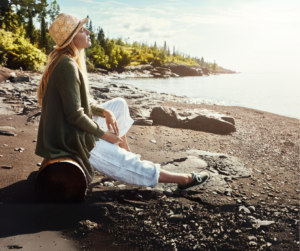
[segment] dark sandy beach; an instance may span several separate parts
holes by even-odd
[[[193,189],[187,192],[181,192],[159,188],[155,189],[127,184],[112,180],[97,172],[82,205],[40,205],[36,203],[33,189],[34,179],[42,159],[34,154],[39,119],[26,120],[37,111],[21,115],[17,112],[9,114],[0,114],[0,129],[15,132],[16,136],[0,135],[0,250],[8,250],[10,245],[21,245],[23,250],[248,250],[299,250],[299,144],[300,140],[299,120],[292,118],[244,107],[191,104],[164,100],[160,105],[183,109],[203,108],[219,112],[234,118],[236,131],[227,135],[222,135],[189,129],[173,128],[157,124],[149,125],[133,125],[126,135],[132,152],[140,154],[142,159],[149,160],[167,167],[171,161],[195,155],[191,150],[200,150],[215,153],[221,153],[237,158],[246,165],[251,172],[251,177],[226,180],[227,190],[210,188],[209,184],[201,189]],[[257,219],[271,222],[266,223],[257,224]],[[129,105],[134,103],[132,99],[125,98]],[[14,149],[19,147],[26,149],[21,152]],[[107,185],[106,181],[110,181],[111,185]],[[2,168],[8,165],[12,168]],[[150,143],[154,139],[156,144]]]

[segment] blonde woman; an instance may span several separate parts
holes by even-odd
[[[38,87],[38,102],[41,107],[41,117],[39,125],[36,149],[35,154],[45,158],[52,159],[69,156],[78,162],[82,166],[89,184],[94,178],[94,169],[116,180],[131,184],[155,187],[159,182],[166,183],[178,183],[178,190],[186,190],[204,184],[209,178],[209,174],[205,172],[195,173],[174,173],[162,170],[160,164],[145,160],[140,160],[139,156],[131,152],[126,139],[126,133],[134,122],[130,115],[126,101],[122,98],[115,98],[99,105],[90,94],[89,85],[87,75],[84,48],[91,46],[89,36],[90,32],[83,27],[89,18],[80,19],[65,13],[60,13],[49,27],[49,32],[56,44],[55,49],[49,54],[47,63]]]

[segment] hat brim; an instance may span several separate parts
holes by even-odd
[[[54,49],[61,49],[66,47],[73,39],[78,32],[82,27],[89,19],[90,18],[85,18],[81,19],[81,20],[77,28],[73,31],[72,35],[68,38],[62,46],[58,46],[58,45],[53,46]]]

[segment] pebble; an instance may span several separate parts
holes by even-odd
[[[257,243],[253,241],[250,241],[249,244],[251,246],[257,246]]]
[[[250,214],[251,212],[249,209],[244,206],[240,206],[239,209],[239,211],[242,211],[246,213]]]
[[[251,241],[256,241],[258,239],[254,236],[248,236],[248,239]]]
[[[109,182],[110,181],[105,181],[104,184],[104,186],[113,187],[114,187],[113,183]]]
[[[11,169],[12,167],[13,166],[9,166],[3,165],[5,166],[1,166],[1,168],[6,169]]]
[[[255,207],[254,206],[250,206],[248,207],[251,211],[255,211]]]
[[[103,196],[101,196],[100,199],[104,201],[106,201],[106,198]]]
[[[121,184],[116,186],[121,188],[123,187],[127,187],[126,186],[125,184]]]
[[[41,166],[41,163],[37,163],[37,166]]]
[[[155,143],[156,143],[156,140],[150,140],[150,142]]]

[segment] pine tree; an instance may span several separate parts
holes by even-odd
[[[93,32],[92,21],[91,19],[90,21],[88,30],[91,32]]]
[[[47,45],[46,32],[46,25],[44,16],[42,14],[41,19],[41,29],[40,44],[40,48],[45,48],[45,50],[47,49]]]
[[[8,7],[2,6],[0,8],[0,29],[4,29],[5,31],[9,31],[15,33],[16,33],[19,26],[17,19],[17,15],[14,12],[11,5],[7,6]]]
[[[154,47],[157,48],[156,42],[155,40]]]
[[[174,58],[176,55],[175,50],[175,46],[173,46],[173,54]]]
[[[99,40],[101,47],[103,47],[104,49],[105,43],[105,35],[103,29],[101,28],[98,34],[97,40],[98,39]]]
[[[167,49],[166,40],[164,43],[164,49],[163,49],[165,53]]]
[[[88,29],[88,25],[89,21],[87,21],[85,25],[85,28]],[[88,14],[87,17],[88,18],[89,18]]]
[[[51,22],[52,23],[56,17],[60,12],[60,7],[57,3],[56,0],[54,0],[54,1],[50,3],[49,7],[49,11],[48,12]]]
[[[170,50],[168,45],[168,54],[167,52],[168,56],[170,56]]]
[[[28,8],[28,13],[29,17],[28,19],[26,33],[26,38],[27,36],[30,40],[30,43],[33,44],[34,44],[35,40],[34,42],[34,38],[33,34],[34,28],[33,21],[32,12],[30,8]]]
[[[202,56],[200,65],[203,66],[204,66],[204,58]]]

